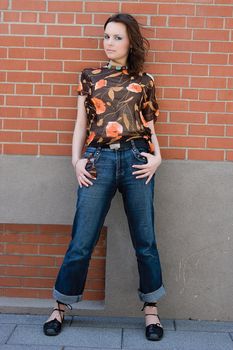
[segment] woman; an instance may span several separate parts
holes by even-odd
[[[79,186],[76,212],[73,225],[72,238],[56,281],[53,296],[56,301],[56,305],[50,317],[44,325],[44,334],[49,335],[57,335],[61,330],[65,309],[70,304],[81,300],[87,275],[88,267],[92,252],[96,244],[112,199],[118,189],[122,194],[124,206],[128,221],[132,241],[137,258],[140,283],[138,292],[140,300],[144,302],[146,329],[146,339],[151,340],[160,340],[163,335],[163,329],[157,314],[156,303],[165,293],[162,281],[161,268],[154,233],[154,211],[153,204],[154,182],[154,175],[161,162],[160,150],[154,128],[154,123],[158,115],[158,107],[155,96],[154,78],[142,71],[148,41],[142,37],[138,23],[130,14],[116,14],[109,18],[104,25],[104,50],[109,60],[108,64],[100,68],[84,69],[81,76],[81,80],[78,92],[78,114],[73,137],[72,154],[72,160]],[[84,144],[86,144],[86,152],[82,154]]]

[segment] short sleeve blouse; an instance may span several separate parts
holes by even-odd
[[[147,123],[152,120],[156,121],[159,114],[159,109],[155,94],[155,86],[153,77],[146,73],[142,73],[136,76],[131,76],[126,69],[116,70],[116,67],[110,68],[106,66],[99,68],[87,68],[82,71],[78,89],[78,95],[83,96],[87,96],[85,101],[88,123],[88,133],[86,143],[88,145],[94,140],[100,144],[111,143],[121,139],[128,141],[132,139],[144,137],[149,140],[151,136],[150,130]]]

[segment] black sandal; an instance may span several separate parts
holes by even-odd
[[[71,310],[72,309],[71,305],[62,303],[62,302],[57,301],[58,305],[58,308],[54,308],[52,312],[52,313],[55,311],[59,311],[61,322],[56,318],[55,318],[52,320],[44,323],[43,328],[44,334],[48,336],[54,336],[58,335],[61,331],[62,327],[62,324],[64,320],[64,314],[65,310],[60,309],[60,305],[64,305]]]
[[[145,327],[145,335],[148,340],[154,341],[158,341],[162,339],[163,335],[163,328],[161,325],[161,323],[157,323],[155,324],[151,324]],[[154,301],[153,303],[149,302],[145,302],[143,307],[142,310],[143,311],[146,306],[150,306],[157,307],[157,305]],[[145,314],[145,316],[151,315],[153,316],[157,316],[160,322],[160,319],[158,315],[159,314]]]

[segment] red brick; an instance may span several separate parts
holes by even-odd
[[[173,50],[176,51],[182,51],[201,52],[208,52],[209,50],[209,43],[204,41],[196,41],[192,40],[188,41],[180,41],[176,40],[178,41],[174,41],[174,45]]]
[[[84,12],[94,12],[96,13],[101,12],[105,12],[109,13],[109,11],[111,16],[111,13],[119,12],[120,8],[119,9],[119,4],[116,2],[105,2],[101,1],[97,2],[92,1],[90,2],[84,2],[85,8]],[[134,5],[133,8],[134,13],[143,13],[143,11],[136,11],[138,8],[139,7]],[[106,15],[106,21],[109,16],[110,15]],[[124,11],[122,12],[126,11],[124,8],[121,9]],[[123,4],[122,4],[122,7],[125,5]]]
[[[29,94],[32,95],[33,93],[33,85],[29,84],[17,84],[16,87],[16,94],[29,95]]]
[[[162,160],[163,159],[185,159],[185,150],[181,149],[161,149]]]
[[[98,48],[98,40],[96,39],[88,38],[88,40],[85,38],[63,38],[63,42],[62,40],[63,45],[62,46],[65,48],[89,48],[87,49],[94,48]],[[56,45],[59,47],[61,45]]]
[[[226,131],[226,136],[233,137],[233,126],[227,126]]]
[[[56,95],[69,95],[69,91],[70,87],[69,86],[59,85],[54,85],[53,88],[53,94]]]
[[[194,135],[219,136],[224,136],[224,126],[203,125],[202,125],[189,125],[189,135]]]
[[[56,118],[56,109],[54,108],[48,108],[42,107],[44,108],[22,108],[22,118],[31,118],[44,119],[42,118],[48,119],[52,118],[52,119]]]
[[[182,112],[170,112],[170,121],[173,122],[180,123],[178,122],[185,123],[204,123],[205,121],[205,115],[204,113],[200,113]]]
[[[171,136],[170,139],[170,146],[175,147],[191,147],[198,148],[202,147],[202,149],[205,145],[205,139],[204,137],[200,137],[182,136]]]
[[[51,93],[52,87],[50,85],[42,84],[37,84],[35,87],[35,95],[39,94],[40,95],[50,95]]]
[[[188,77],[172,76],[158,76],[156,79],[158,86],[162,87],[182,87],[189,86],[189,79]]]
[[[9,58],[43,58],[44,56],[44,50],[42,49],[28,49],[22,48],[19,50],[20,49],[9,48]]]
[[[10,132],[0,131],[0,142],[18,142],[16,141],[20,142],[21,138],[21,133],[19,132]]]
[[[196,17],[187,17],[187,26],[193,28],[203,28],[205,25],[205,18],[194,16]]]
[[[202,100],[214,100],[215,102],[216,98],[217,92],[216,90],[203,90],[205,89],[199,91],[199,99]]]
[[[0,265],[21,265],[22,263],[22,256],[14,255],[0,255]]]
[[[83,14],[79,14],[75,15],[75,23],[79,25],[80,24],[88,24],[92,23],[92,14],[87,14],[81,13]],[[99,23],[94,22],[94,23],[103,25],[104,21],[105,19],[106,21],[106,15],[103,15],[104,20]],[[94,15],[95,17],[93,18],[96,18],[95,13]]]
[[[37,71],[61,71],[62,69],[62,62],[54,61],[40,61],[36,60],[34,61],[30,61],[28,62],[28,66],[29,70]]]
[[[75,14],[73,13],[68,13],[70,14],[64,13],[58,13],[57,19],[58,17],[58,23],[61,23],[62,25],[67,24],[73,24],[75,23],[74,19],[75,21]]]
[[[182,98],[185,99],[198,99],[198,90],[194,89],[182,89]]]
[[[3,153],[6,154],[25,155],[34,155],[38,154],[38,146],[33,144],[4,144],[3,147]]]
[[[210,16],[219,17],[232,17],[233,11],[232,7],[226,6],[205,5],[204,5],[197,5],[196,8],[196,12],[197,16],[203,16],[212,17]]]
[[[51,245],[39,245],[39,255],[60,255],[64,256],[65,253],[67,249],[67,246],[65,245],[54,245],[49,244]]]
[[[189,149],[188,152],[188,159],[193,160],[217,161],[223,161],[224,159],[224,151],[205,150],[199,150]]]
[[[0,33],[3,34],[9,34],[9,28],[8,24],[0,24]]]
[[[233,42],[212,42],[210,43],[211,47],[210,51],[213,52],[218,52],[229,53],[227,52],[232,53],[233,51]],[[208,51],[207,49],[206,51]]]
[[[169,4],[159,4],[159,14],[166,15],[164,14],[173,15],[194,15],[195,13],[195,6],[190,4],[172,4],[172,6]],[[144,6],[143,4],[143,8],[144,10]]]
[[[180,89],[176,88],[167,88],[163,90],[165,91],[164,92],[163,97],[166,98],[179,98],[180,96]],[[161,95],[158,94],[158,89],[156,89],[157,91],[157,97]]]
[[[41,120],[40,123],[40,130],[44,130],[61,131],[73,131],[74,129],[74,122],[65,120],[66,121],[58,120]]]
[[[226,160],[231,161],[233,161],[233,151],[227,151],[226,154]]]
[[[15,232],[13,233],[20,232],[36,232],[37,230],[37,225],[31,224],[7,224],[9,223],[5,224],[5,231],[8,232]]]
[[[56,143],[57,141],[57,134],[55,133],[37,132],[23,132],[22,135],[22,142],[26,142],[37,143],[39,142],[44,143]]]
[[[76,108],[74,109],[64,109],[60,108],[58,112],[58,119],[65,119],[76,120],[77,113],[77,109]]]
[[[39,13],[39,22],[42,23],[55,23],[56,19],[56,14],[54,13],[55,14],[51,13]]]
[[[60,1],[52,1],[48,2],[48,11],[55,12],[72,12],[70,13],[78,12],[82,12],[82,2],[76,1],[66,1],[65,3]]]
[[[233,115],[231,114],[220,114],[208,113],[208,123],[211,124],[233,124]]]
[[[209,28],[223,28],[224,26],[224,18],[215,17],[213,18],[209,17],[211,18],[206,18],[206,27]],[[226,21],[228,20],[226,19],[225,19]]]
[[[229,89],[227,90],[219,90],[218,93],[218,99],[221,100],[226,100],[233,101],[233,90],[229,90]]]
[[[191,39],[192,32],[191,29],[186,29],[185,31],[182,27],[182,29],[166,28],[157,28],[156,31],[156,38],[170,39]]]
[[[172,67],[172,74],[181,75],[198,75],[202,76],[204,75],[208,75],[208,66],[202,65],[184,64],[173,64]]]
[[[21,22],[29,22],[33,23],[37,22],[37,13],[35,12],[22,12],[21,15]]]
[[[40,148],[40,155],[46,155],[63,156],[71,156],[71,146],[61,145],[41,145]]]
[[[186,17],[180,17],[182,16],[176,17],[174,17],[170,16],[169,19],[169,26],[172,27],[185,27],[186,25]]]
[[[6,70],[25,70],[26,68],[26,62],[21,60],[9,60],[11,59],[6,60],[2,59],[1,62],[1,69]]]
[[[163,110],[175,110],[179,111],[188,110],[188,101],[176,100],[177,101],[171,100],[164,100],[160,102],[161,108]]]
[[[1,0],[0,3],[0,9],[3,10],[7,10],[9,5],[9,4],[8,0]]]
[[[51,96],[43,96],[42,99],[42,104],[43,106],[56,107],[75,107],[77,103],[77,102],[74,98],[65,96],[61,97]]]
[[[225,77],[233,76],[233,66],[211,66],[210,69],[210,75],[215,76],[227,76]]]
[[[190,101],[190,111],[196,111],[217,112],[224,112],[225,110],[225,103],[223,102],[215,102],[197,101]]]
[[[44,75],[44,83],[56,83],[73,84],[71,83],[77,84],[77,73],[58,73],[54,72],[54,73],[45,72]]]
[[[76,35],[78,36],[81,35],[81,27],[74,26],[56,25],[48,25],[47,27],[47,31],[48,35],[53,35],[70,36],[74,36],[74,31]]]
[[[23,95],[25,96],[7,96],[6,99],[6,103],[11,106],[40,106],[40,97],[36,96],[27,96]]]
[[[228,149],[233,149],[233,138],[208,138],[207,141],[207,147],[210,148]]]
[[[162,134],[166,134],[173,135],[173,134],[177,135],[181,134],[180,135],[184,134],[185,135],[187,131],[187,126],[183,124],[162,124],[156,123],[156,133]]]
[[[45,57],[46,59],[50,59],[75,60],[80,60],[80,50],[78,49],[74,50],[70,49],[45,49]]]
[[[32,83],[41,82],[42,80],[42,73],[26,72],[8,72],[7,74],[7,78],[8,82],[34,82]]]
[[[202,77],[191,77],[191,87],[202,88],[226,88],[226,79],[224,78],[203,77]]]
[[[150,46],[151,50],[156,50],[156,52],[161,51],[169,51],[169,53],[172,49],[172,47],[173,43],[172,40],[168,40],[154,39],[156,40],[151,39],[150,42]]]
[[[11,36],[0,36],[0,40],[1,46],[5,46],[9,47],[13,46],[22,47],[24,46],[24,37],[18,36],[15,37]]]
[[[204,54],[198,53],[193,53],[192,56],[192,63],[203,64],[227,64],[228,59],[228,55],[227,54],[223,54],[203,53]]]
[[[38,252],[38,247],[34,245],[28,244],[7,244],[6,247],[6,253],[9,254],[23,254],[21,255],[28,254],[37,254]]]
[[[18,22],[20,19],[20,12],[4,12],[3,14],[3,18],[4,22]],[[8,3],[8,0],[7,1]]]
[[[229,39],[229,31],[225,30],[216,30],[206,29],[208,30],[200,29],[202,30],[195,29],[193,32],[193,39],[196,40],[215,40],[228,41]]]
[[[18,130],[16,129],[23,130],[37,130],[38,128],[38,121],[36,120],[18,119],[6,119],[8,120],[4,120],[4,129],[13,130]]]
[[[12,287],[17,286],[21,286],[21,279],[19,278],[14,277],[10,276],[12,277],[0,277],[0,285],[1,287],[6,286],[10,286]]]
[[[7,56],[7,48],[0,48],[0,57],[2,58],[6,58]]]
[[[5,118],[13,118],[20,117],[20,108],[10,107],[0,107],[0,111],[1,115]]]
[[[167,16],[151,16],[151,26],[159,27],[160,26],[165,27],[166,25],[167,20]]]
[[[61,133],[57,136],[59,137],[58,139],[58,143],[61,144],[70,144],[68,145],[72,144],[72,141],[73,133]]]
[[[226,105],[226,112],[233,112],[233,102],[227,102]]]
[[[61,39],[56,37],[32,37],[26,36],[25,39],[25,46],[34,47],[45,47],[43,48],[50,47],[60,47],[60,43]]]
[[[35,25],[29,24],[11,24],[11,33],[14,34],[22,34],[39,35],[44,35],[45,33],[45,27],[44,25],[40,25],[36,24]]]
[[[13,94],[14,92],[14,85],[12,84],[8,84],[2,83],[0,86],[0,94]]]
[[[44,1],[36,0],[38,1],[20,0],[12,0],[11,10],[24,10],[22,11],[30,10],[41,11],[45,11],[46,9],[46,2]]]

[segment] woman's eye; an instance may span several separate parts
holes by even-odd
[[[104,39],[108,39],[109,37],[106,33],[104,36]]]
[[[115,38],[118,40],[122,40],[122,37],[118,36]]]

